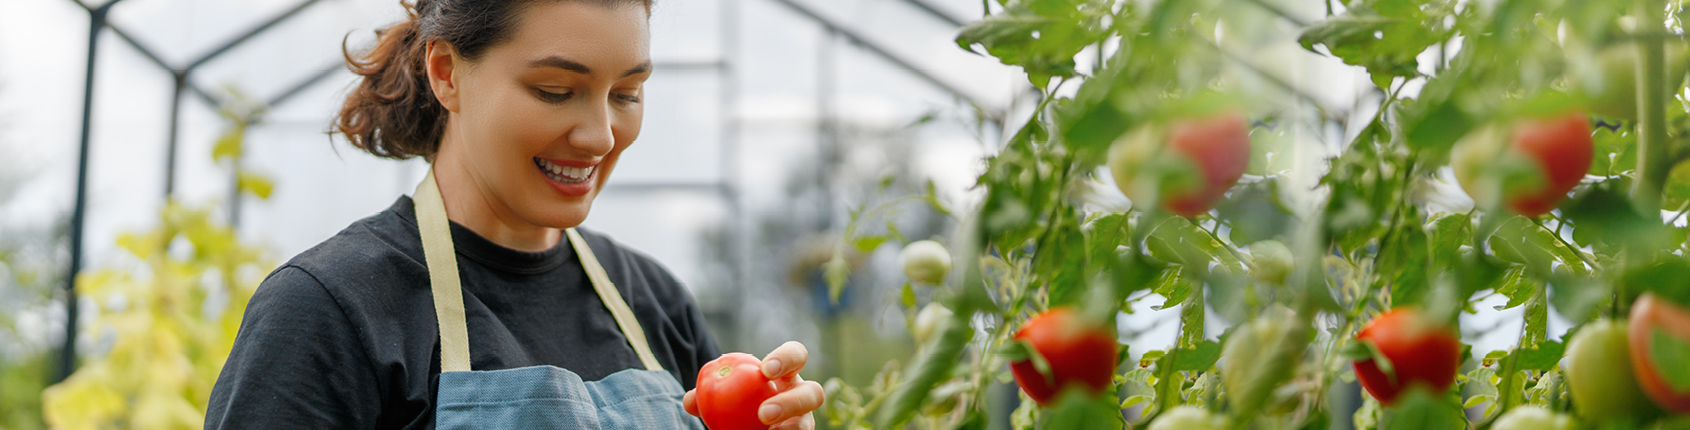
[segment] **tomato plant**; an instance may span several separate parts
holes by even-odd
[[[1650,293],[1644,293],[1634,305],[1628,330],[1631,364],[1637,381],[1652,400],[1663,408],[1678,414],[1690,413],[1690,369],[1683,366],[1685,360],[1690,358],[1690,311],[1661,299]]]
[[[1095,396],[1110,387],[1115,368],[1117,345],[1115,338],[1109,330],[1084,322],[1082,317],[1069,309],[1061,308],[1048,311],[1029,320],[1015,335],[1015,339],[1026,342],[1039,357],[1033,359],[1015,361],[1010,364],[1016,381],[1031,399],[1042,404],[1049,404],[1062,390],[1075,387]],[[1039,366],[1034,363],[1042,359],[1047,366]]]
[[[1435,393],[1442,393],[1454,382],[1460,361],[1461,344],[1458,338],[1440,323],[1423,318],[1412,308],[1398,308],[1377,316],[1361,329],[1356,336],[1357,341],[1366,343],[1378,352],[1374,357],[1354,362],[1354,366],[1362,387],[1384,404],[1391,405],[1404,390],[1417,386],[1428,388]]]
[[[727,353],[705,365],[700,371],[696,384],[698,409],[705,424],[713,430],[762,430],[770,427],[758,418],[758,411],[763,402],[778,393],[772,381],[763,374],[760,360],[751,355],[743,353]]]
[[[958,46],[1020,68],[1041,97],[995,141],[966,208],[923,199],[955,217],[955,229],[940,239],[953,254],[953,273],[918,294],[906,285],[898,303],[920,335],[919,353],[862,387],[831,381],[825,424],[837,428],[977,428],[1005,422],[1015,430],[1167,427],[1416,429],[1558,427],[1575,411],[1583,428],[1646,428],[1678,423],[1653,411],[1636,378],[1659,378],[1672,394],[1686,392],[1676,369],[1690,369],[1684,322],[1651,315],[1646,357],[1660,376],[1634,372],[1638,340],[1611,321],[1664,309],[1637,299],[1656,296],[1690,304],[1690,175],[1669,169],[1690,157],[1690,104],[1679,67],[1690,3],[1680,0],[1599,1],[1521,0],[1367,0],[1312,2],[1260,0],[1005,0],[986,3],[988,15],[960,30]],[[1065,366],[1023,335],[1064,313],[1102,328],[1098,341],[1095,365]],[[1061,368],[1113,368],[1103,387],[1051,399]],[[1617,68],[1639,72],[1630,83],[1592,76],[1594,57],[1623,51]],[[1592,84],[1629,88],[1634,114],[1614,115]],[[892,226],[880,234],[854,213],[844,243],[902,238]],[[989,388],[1011,380],[1024,387],[1011,401]],[[1358,86],[1325,77],[1354,75]],[[1146,335],[1168,326],[1173,338]],[[1319,79],[1296,73],[1317,68]]]

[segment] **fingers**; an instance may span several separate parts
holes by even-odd
[[[684,395],[682,400],[685,411],[689,414],[696,416],[701,416],[698,410],[696,395],[696,390],[689,390]]]
[[[800,417],[794,417],[775,425],[770,426],[770,430],[815,430],[815,421],[812,414],[806,414]]]
[[[759,407],[758,416],[763,423],[769,424],[778,423],[796,417],[806,416],[823,405],[824,397],[824,391],[821,385],[812,381],[803,381],[767,400]]]
[[[789,341],[777,348],[765,357],[762,364],[762,369],[765,376],[771,379],[781,379],[789,375],[796,373],[804,367],[807,362],[808,353],[803,344],[795,341]]]

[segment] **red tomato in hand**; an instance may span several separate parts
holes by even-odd
[[[1638,383],[1652,400],[1663,408],[1678,414],[1690,413],[1690,377],[1686,377],[1686,362],[1660,362],[1662,358],[1683,360],[1686,345],[1690,343],[1690,311],[1660,299],[1652,293],[1645,293],[1633,304],[1628,327],[1628,334],[1632,365]],[[1662,372],[1677,372],[1677,381]],[[1675,341],[1676,345],[1664,344]]]
[[[766,430],[770,425],[763,424],[758,417],[758,410],[764,401],[778,393],[772,381],[763,374],[760,360],[751,355],[743,353],[727,353],[705,365],[698,374],[696,400],[699,413],[706,426],[713,430]]]
[[[1370,321],[1357,335],[1357,341],[1371,342],[1390,361],[1395,373],[1394,380],[1383,372],[1373,359],[1354,362],[1354,367],[1361,385],[1380,402],[1388,406],[1408,387],[1416,385],[1427,386],[1436,393],[1442,393],[1453,383],[1459,366],[1461,345],[1455,334],[1440,324],[1422,320],[1414,309],[1398,308],[1387,312]]]
[[[1027,342],[1048,362],[1052,374],[1048,378],[1039,372],[1031,359],[1011,363],[1014,378],[1027,395],[1041,405],[1048,406],[1062,389],[1072,386],[1080,388],[1093,395],[1103,392],[1111,386],[1116,364],[1117,343],[1113,334],[1106,328],[1087,325],[1077,314],[1067,308],[1057,308],[1034,317],[1016,333],[1015,338]]]
[[[1248,124],[1240,113],[1230,112],[1206,118],[1188,118],[1174,122],[1166,128],[1146,126],[1130,134],[1110,148],[1107,162],[1118,187],[1138,204],[1140,176],[1147,169],[1169,169],[1156,176],[1156,189],[1162,193],[1159,200],[1168,211],[1190,218],[1211,209],[1237,181],[1248,166],[1251,152]]]
[[[1474,132],[1463,138],[1451,155],[1451,164],[1461,185],[1475,201],[1482,203],[1495,196],[1511,210],[1527,217],[1540,216],[1554,209],[1587,173],[1594,155],[1592,132],[1586,116],[1581,112],[1572,112],[1557,117],[1519,120],[1507,128],[1487,127]],[[1507,174],[1505,169],[1498,170],[1499,163],[1513,161],[1532,166],[1532,179],[1503,178],[1502,182],[1485,186],[1479,178],[1488,174]]]

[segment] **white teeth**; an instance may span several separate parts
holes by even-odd
[[[577,183],[585,181],[591,174],[595,170],[596,166],[584,168],[579,168],[560,166],[540,158],[535,158],[536,165],[541,168],[548,177],[561,182],[572,183]]]

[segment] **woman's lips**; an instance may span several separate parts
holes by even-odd
[[[535,165],[546,179],[547,184],[560,194],[571,197],[583,197],[592,191],[594,183],[593,179],[597,174],[596,164],[582,167],[566,167],[545,159],[535,158]]]

